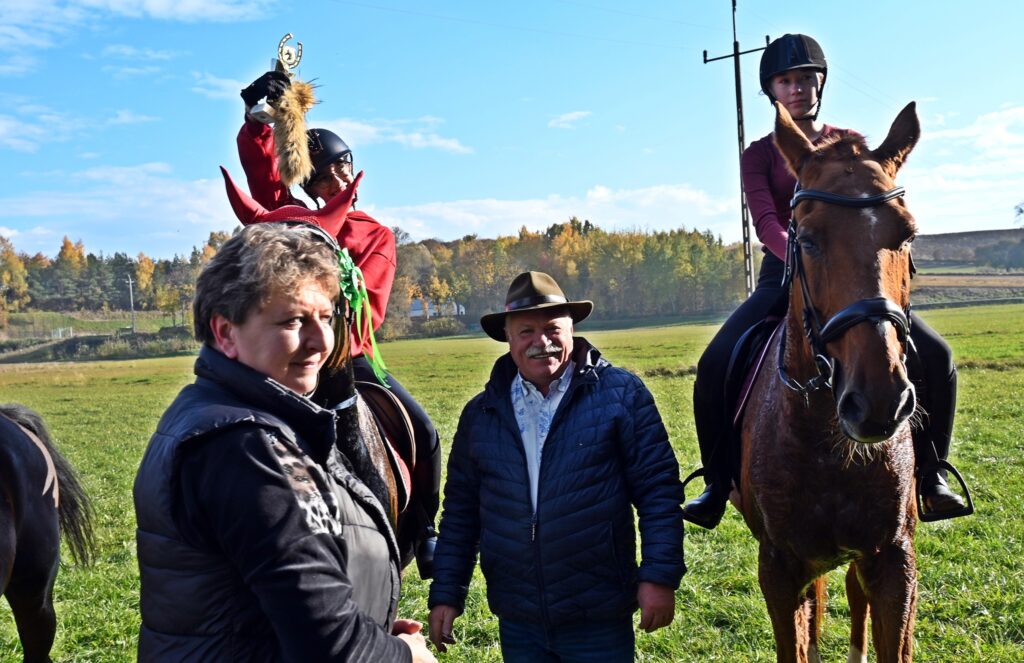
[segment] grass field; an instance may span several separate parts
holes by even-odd
[[[960,398],[953,459],[972,486],[978,513],[973,517],[918,527],[919,596],[915,650],[919,661],[1024,661],[1024,398],[1024,305],[926,311],[923,316],[952,343],[960,369]],[[143,449],[162,411],[191,376],[191,358],[0,366],[0,402],[18,400],[42,412],[66,456],[79,470],[97,508],[100,556],[94,568],[63,567],[56,589],[59,629],[53,658],[58,661],[134,661],[139,615],[131,486]],[[773,640],[756,579],[756,544],[732,509],[713,533],[687,526],[686,552],[689,571],[677,593],[676,620],[663,631],[638,635],[638,661],[772,661]],[[643,375],[658,401],[684,474],[698,465],[691,399],[694,366],[715,325],[681,325],[588,333],[585,326],[578,331],[592,340],[612,362]],[[434,417],[444,443],[451,440],[461,407],[481,387],[503,346],[482,337],[386,343],[383,353],[394,372]],[[500,660],[496,621],[487,609],[480,575],[474,581],[466,613],[455,625],[459,644],[439,660],[475,663]],[[830,600],[822,660],[846,660],[847,606],[842,594],[842,573],[830,575]],[[426,586],[409,567],[401,615],[426,621]],[[7,604],[0,607],[0,660],[20,660],[20,650]]]

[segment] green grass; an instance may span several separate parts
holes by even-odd
[[[979,513],[971,518],[918,526],[919,597],[915,650],[919,661],[1024,661],[1024,410],[1024,305],[924,311],[921,315],[952,343],[960,370],[960,394],[953,460],[970,481]],[[191,378],[190,357],[131,361],[0,366],[0,401],[18,400],[42,412],[65,454],[79,470],[97,506],[100,558],[93,568],[63,567],[56,589],[60,625],[53,657],[58,661],[134,661],[139,615],[131,485],[142,451],[164,408]],[[773,661],[773,638],[756,577],[756,544],[733,509],[713,533],[687,526],[686,552],[689,571],[677,594],[676,621],[656,634],[638,634],[638,661]],[[698,465],[698,455],[692,420],[693,367],[717,325],[682,325],[588,332],[585,324],[578,332],[593,341],[612,362],[640,373],[656,396],[684,474]],[[463,404],[481,388],[503,346],[481,337],[402,341],[382,346],[389,366],[434,417],[444,443],[451,440]],[[467,611],[455,624],[459,644],[439,660],[471,663],[500,661],[496,621],[487,608],[479,571],[472,585]],[[842,591],[842,572],[830,575],[830,601],[822,654],[825,661],[845,659],[848,609]],[[402,615],[425,621],[427,586],[410,566],[402,601]],[[8,609],[0,606],[0,660],[14,660],[21,655]]]

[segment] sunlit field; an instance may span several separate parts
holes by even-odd
[[[919,526],[916,541],[920,574],[915,653],[919,661],[1024,661],[1024,516],[1024,305],[928,310],[921,314],[951,342],[960,371],[958,416],[952,459],[971,484],[978,514],[970,518]],[[134,361],[0,366],[0,402],[19,401],[42,413],[63,452],[79,471],[96,505],[99,558],[92,568],[63,567],[55,589],[59,626],[53,657],[57,661],[134,661],[139,621],[138,583],[131,490],[136,467],[159,417],[181,387],[191,380],[191,357]],[[773,637],[756,578],[756,544],[733,509],[712,533],[687,525],[686,554],[689,571],[678,591],[675,622],[654,634],[638,634],[638,661],[774,661]],[[640,374],[656,396],[684,475],[699,465],[691,402],[695,363],[717,325],[680,325],[587,333],[586,323],[576,331],[596,344],[610,361]],[[481,337],[388,343],[382,347],[388,366],[431,413],[447,449],[463,404],[480,390],[502,345]],[[477,572],[465,614],[456,623],[457,644],[439,660],[472,663],[500,660],[496,620],[487,609],[482,578]],[[841,572],[830,575],[830,595],[822,660],[845,660],[848,626]],[[400,616],[426,621],[426,587],[412,565],[406,577]],[[0,609],[0,660],[20,660],[20,648],[6,603]]]

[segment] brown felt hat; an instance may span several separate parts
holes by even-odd
[[[487,335],[496,341],[507,341],[504,327],[506,317],[509,313],[557,307],[567,307],[574,323],[582,321],[589,316],[593,309],[593,302],[584,300],[576,302],[568,301],[561,289],[552,277],[545,273],[531,271],[520,274],[512,281],[506,297],[504,311],[485,315],[480,320],[481,326]]]

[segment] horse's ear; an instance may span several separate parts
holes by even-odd
[[[883,142],[872,154],[886,173],[893,179],[902,166],[919,139],[921,130],[916,110],[916,102],[910,102],[899,114],[893,123],[887,136]]]
[[[774,135],[774,142],[783,156],[790,170],[796,175],[806,160],[814,151],[814,147],[795,123],[787,109],[777,100],[775,104],[777,114]]]

